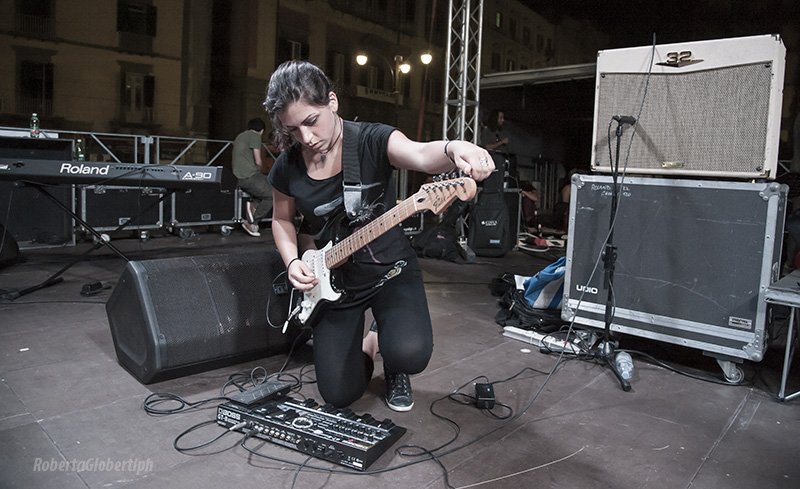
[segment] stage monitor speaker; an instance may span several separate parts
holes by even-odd
[[[606,50],[598,53],[591,166],[594,171],[611,172],[616,159],[615,116],[630,116],[638,120],[628,159],[627,173],[723,177],[728,178],[776,178],[786,48],[778,35],[768,35]],[[626,125],[621,141],[619,168],[624,166],[633,126]]]
[[[289,307],[289,289],[285,287],[285,267],[277,251],[270,252],[261,251],[226,254],[133,261],[127,264],[106,305],[114,345],[119,362],[136,378],[146,384],[252,360],[288,350],[299,332],[291,326],[285,335],[281,329]],[[279,295],[273,293],[275,282],[284,286]]]

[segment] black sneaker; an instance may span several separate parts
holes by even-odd
[[[401,412],[410,411],[414,404],[410,380],[408,374],[402,373],[396,373],[384,368],[386,387],[386,392],[385,399],[387,404],[392,410]]]

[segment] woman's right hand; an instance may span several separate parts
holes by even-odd
[[[288,277],[291,285],[300,290],[306,291],[311,289],[318,284],[319,280],[315,276],[309,266],[301,259],[294,259],[288,266],[287,271]]]

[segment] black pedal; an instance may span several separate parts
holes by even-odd
[[[291,388],[291,385],[285,382],[272,380],[268,380],[251,389],[239,393],[231,397],[232,401],[245,406],[252,406],[264,402],[285,396]]]
[[[486,383],[476,384],[476,399],[477,397],[476,406],[480,409],[492,409],[495,404],[495,396],[492,384]]]

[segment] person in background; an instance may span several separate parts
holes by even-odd
[[[495,169],[487,150],[466,141],[413,142],[395,128],[383,124],[344,121],[338,112],[341,105],[329,79],[317,66],[305,61],[288,61],[277,68],[270,79],[264,104],[271,118],[278,150],[282,152],[269,175],[274,195],[272,231],[275,243],[287,267],[288,279],[294,288],[307,292],[319,283],[319,279],[301,257],[306,250],[319,248],[338,237],[337,230],[346,234],[392,209],[396,205],[394,169],[399,168],[434,174],[459,170],[479,181],[485,178]],[[318,391],[325,401],[336,407],[348,406],[362,396],[372,375],[375,348],[365,352],[364,338],[365,312],[370,308],[374,317],[378,344],[383,363],[386,388],[385,401],[392,410],[407,411],[414,405],[409,375],[419,373],[426,368],[433,351],[432,328],[421,271],[414,251],[400,226],[394,226],[355,252],[336,270],[349,300],[330,304],[313,327],[313,351]],[[343,211],[343,166],[346,160],[359,168],[362,191],[354,215]],[[303,219],[298,232],[293,219],[298,210]]]
[[[233,146],[233,155],[232,170],[238,181],[238,186],[250,195],[250,201],[246,202],[246,219],[242,223],[244,230],[252,236],[260,236],[259,222],[268,216],[272,207],[272,187],[264,170],[261,150],[262,144],[262,138],[265,128],[265,122],[260,118],[252,118],[247,125],[247,129],[236,136]]]
[[[481,145],[488,150],[503,153],[508,153],[509,137],[503,134],[503,125],[505,120],[503,111],[496,109],[492,109],[489,114],[487,123],[481,133]]]

